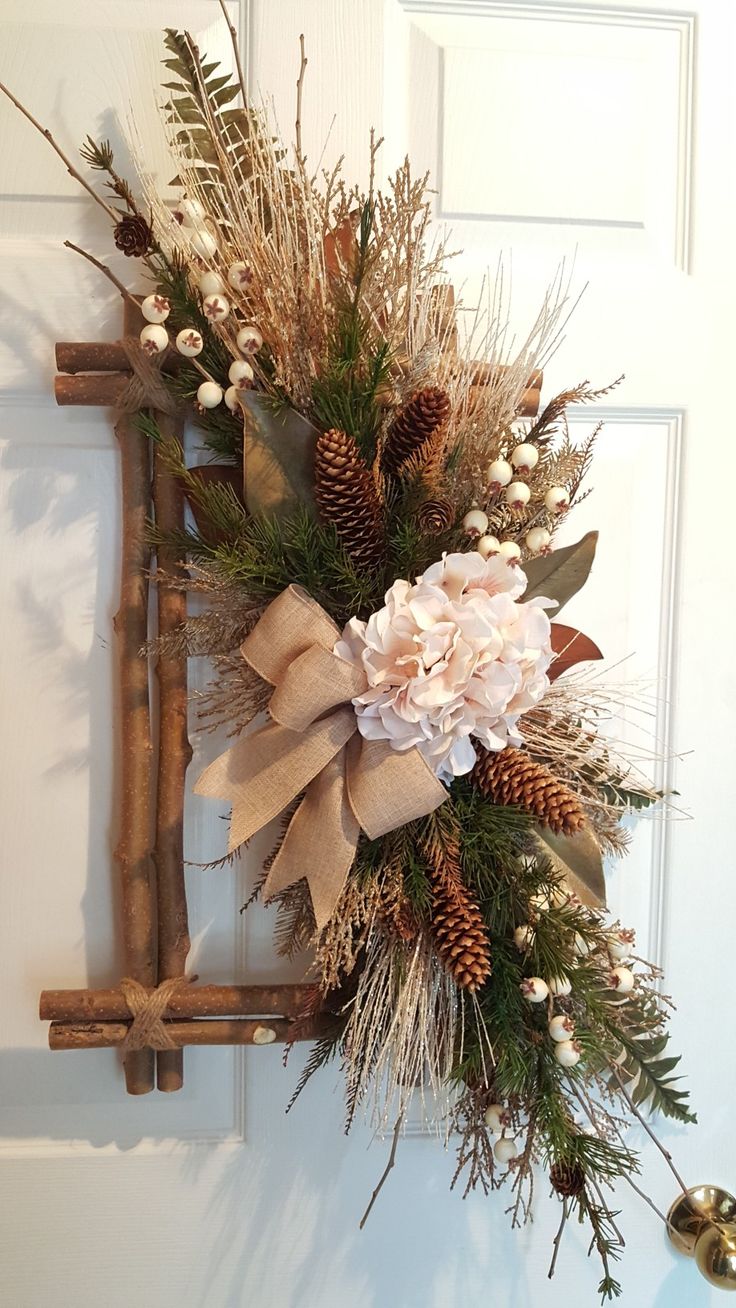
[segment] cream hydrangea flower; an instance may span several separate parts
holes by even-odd
[[[476,552],[450,554],[426,570],[414,585],[398,579],[385,595],[385,606],[365,621],[351,618],[334,648],[336,655],[362,668],[368,680],[368,689],[354,700],[360,733],[367,739],[387,740],[397,751],[417,747],[440,779],[447,782],[470,771],[476,759],[473,739],[492,751],[523,743],[517,729],[519,716],[539,702],[549,685],[547,670],[551,661],[550,623],[545,610],[555,602],[539,598],[526,603],[517,602],[527,583],[523,570],[495,556],[485,560]]]

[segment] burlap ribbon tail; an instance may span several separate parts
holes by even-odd
[[[290,585],[269,606],[240,649],[248,664],[275,688],[269,704],[270,723],[242,739],[205,769],[195,787],[197,793],[232,802],[229,851],[243,844],[304,792],[262,890],[267,899],[303,877],[308,881],[318,928],[324,926],[334,910],[356,851],[361,828],[371,840],[435,810],[448,795],[415,747],[398,753],[387,741],[368,741],[359,734],[352,699],[368,687],[364,671],[332,653],[340,632],[328,614],[303,589]]]

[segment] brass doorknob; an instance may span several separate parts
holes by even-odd
[[[667,1216],[668,1235],[674,1247],[683,1253],[694,1258],[701,1273],[710,1284],[723,1290],[736,1290],[736,1198],[728,1192],[716,1186],[704,1185],[691,1188],[674,1202]]]

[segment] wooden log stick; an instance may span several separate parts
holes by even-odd
[[[233,1017],[240,1016],[267,1016],[297,1017],[311,996],[313,987],[306,984],[283,984],[279,985],[188,985],[172,996],[164,1016],[171,1018]],[[123,993],[119,988],[94,990],[77,989],[61,990],[44,990],[40,997],[39,1012],[40,1020],[70,1022],[129,1020],[130,1015]]]
[[[62,407],[71,406],[91,406],[114,407],[131,378],[131,373],[116,372],[104,373],[96,373],[75,375],[57,374],[54,379],[54,391],[57,404]]]
[[[290,1039],[294,1023],[283,1018],[237,1019],[166,1021],[166,1031],[170,1038],[183,1047],[189,1045],[194,1046],[264,1044],[279,1041],[284,1042]],[[130,1026],[123,1022],[73,1023],[52,1022],[49,1031],[49,1047],[53,1050],[88,1049],[118,1047],[123,1044]],[[319,1015],[307,1023],[299,1023],[294,1035],[294,1039],[307,1040],[318,1038],[335,1019]]]
[[[148,573],[150,566],[150,547],[147,541],[147,522],[150,513],[151,491],[149,441],[129,416],[120,416],[114,429],[120,446],[122,497],[122,537],[120,605],[113,624],[118,639],[120,702],[119,721],[120,743],[119,767],[120,787],[119,837],[114,855],[120,877],[125,965],[128,974],[147,988],[156,984],[156,947],[151,855],[153,822],[152,749],[147,661],[139,656],[148,634]],[[148,1093],[154,1086],[154,1058],[152,1049],[132,1050],[125,1059],[126,1086],[130,1094]],[[125,332],[135,331],[135,309],[125,302]]]
[[[126,371],[130,366],[121,341],[84,343],[70,342],[57,342],[55,348],[56,366],[61,373],[73,374],[83,372],[107,372]]]
[[[184,800],[186,773],[192,754],[188,733],[187,654],[175,655],[160,653],[156,662],[159,713],[158,776],[154,857],[156,872],[158,922],[158,981],[184,976],[190,947],[184,866]],[[153,498],[156,526],[162,532],[182,531],[184,527],[184,496],[181,484],[168,470],[154,448]],[[167,584],[157,586],[158,635],[165,636],[173,633],[187,620],[187,592]],[[183,1051],[179,1049],[157,1051],[157,1087],[168,1093],[180,1089],[183,1083]],[[157,548],[157,569],[171,578],[181,574],[180,549],[160,544]],[[165,435],[181,437],[182,421],[157,414],[160,429]]]

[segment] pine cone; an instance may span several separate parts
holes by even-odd
[[[402,467],[407,461],[420,452],[445,422],[450,412],[450,401],[444,389],[432,387],[417,391],[399,412],[388,431],[382,455],[382,466],[385,473],[394,476],[399,475]]]
[[[436,500],[428,499],[419,508],[416,515],[417,522],[423,532],[427,535],[445,532],[452,525],[455,514],[452,504],[447,500],[442,499]]]
[[[488,751],[481,753],[471,774],[471,780],[478,790],[494,804],[517,806],[557,834],[573,835],[585,824],[585,816],[578,797],[542,764],[535,761],[523,750],[508,747],[498,752]]]
[[[152,229],[147,220],[141,214],[125,214],[115,226],[113,235],[116,247],[129,257],[142,257],[148,253],[152,244]]]
[[[458,985],[472,993],[478,990],[488,979],[491,969],[489,940],[481,912],[470,891],[463,881],[458,850],[448,850],[443,858],[433,859],[432,878],[434,897],[431,924],[437,954]]]
[[[579,1166],[560,1163],[556,1163],[551,1167],[549,1175],[551,1184],[556,1193],[563,1197],[573,1197],[578,1195],[583,1191],[586,1179],[584,1171]]]
[[[334,429],[320,435],[317,442],[315,460],[315,496],[322,518],[326,521],[334,524],[341,541],[357,566],[366,569],[379,567],[385,559],[385,538],[381,505],[371,473],[359,454],[355,440],[344,432]]]

